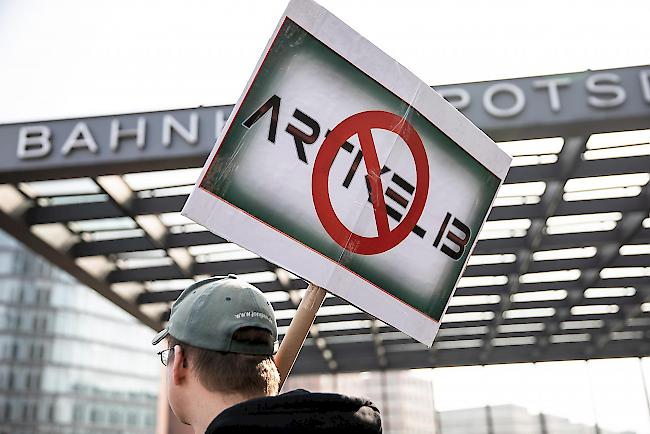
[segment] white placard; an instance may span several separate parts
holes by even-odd
[[[201,176],[181,213],[220,236],[242,246],[342,298],[429,346],[433,342],[440,320],[496,194],[509,168],[510,159],[482,132],[426,84],[319,5],[309,0],[295,0],[289,4],[204,168]]]

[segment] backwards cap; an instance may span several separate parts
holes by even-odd
[[[277,349],[277,327],[273,308],[259,289],[240,279],[234,273],[224,277],[213,277],[195,283],[183,291],[173,305],[167,327],[157,334],[151,344],[156,345],[170,334],[180,341],[199,348],[217,351],[259,355],[273,355]],[[235,331],[245,327],[254,327],[268,330],[273,335],[273,342],[266,344],[232,340]]]

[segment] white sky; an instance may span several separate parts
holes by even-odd
[[[432,379],[436,408],[440,411],[483,407],[487,405],[515,405],[526,408],[532,414],[543,413],[564,417],[575,423],[591,425],[597,422],[601,428],[617,431],[631,431],[640,434],[650,433],[650,417],[642,384],[639,359],[609,359],[601,360],[502,365],[447,368],[413,371],[416,376]],[[650,376],[650,359],[643,360],[646,383]]]
[[[235,103],[286,4],[286,1],[108,1],[54,1],[0,0],[0,122],[36,120]],[[329,0],[321,3],[429,84],[446,84],[646,64],[650,64],[650,27],[647,23],[650,7],[647,1],[548,0],[543,2],[511,1],[429,1]]]
[[[52,1],[0,0],[0,123],[122,113],[235,103],[286,5],[286,1],[123,1]],[[322,4],[429,84],[446,84],[650,64],[650,2],[644,1],[547,0],[543,2],[509,1],[435,1],[323,0]],[[553,371],[558,364],[536,368],[547,375],[544,384],[532,384],[540,378],[532,375],[530,365],[483,368],[456,368],[436,371],[436,383],[446,397],[438,406],[453,408],[508,402],[574,417],[579,422],[593,421],[594,405],[601,424],[614,429],[636,429],[648,434],[650,426],[638,378],[638,367],[624,364],[633,362],[594,362],[589,372],[605,385],[594,404],[584,392],[584,364],[567,364]],[[483,377],[497,372],[491,385],[477,386]]]

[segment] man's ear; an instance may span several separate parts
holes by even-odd
[[[172,368],[172,380],[175,385],[179,385],[184,382],[186,378],[188,373],[188,369],[183,349],[180,345],[175,345],[174,350]]]

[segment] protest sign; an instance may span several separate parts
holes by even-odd
[[[291,1],[207,161],[202,174],[182,213],[222,237],[246,248],[342,298],[427,345],[431,345],[443,313],[499,187],[507,173],[510,159],[484,134],[426,84],[319,5],[308,0]]]

